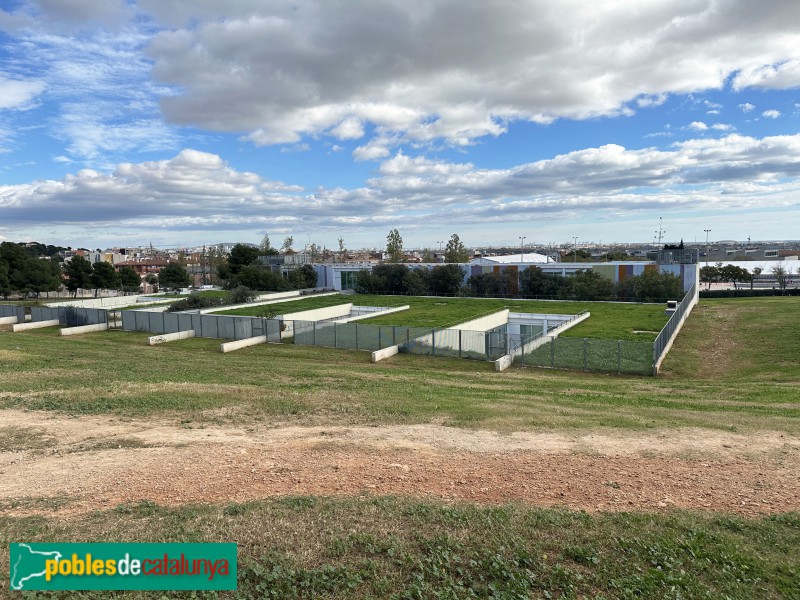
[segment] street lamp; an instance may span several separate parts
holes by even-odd
[[[574,242],[574,262],[577,263],[577,236],[573,236]]]
[[[706,234],[706,266],[708,266],[709,260],[709,250],[708,246],[710,229],[703,229]]]
[[[526,238],[526,236],[518,236],[520,241],[521,251],[521,262],[524,262],[524,241]]]

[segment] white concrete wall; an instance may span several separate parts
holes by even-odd
[[[40,321],[18,324],[12,326],[12,332],[16,332],[23,331],[31,329],[35,329],[48,327],[59,326],[61,322],[57,319],[53,320]]]
[[[350,317],[336,321],[336,323],[347,323],[386,315],[410,309],[410,305],[407,305],[399,307],[389,308],[385,310],[372,312],[353,317]],[[353,307],[355,310],[357,307]]]
[[[399,345],[395,345],[383,349],[372,352],[371,358],[371,362],[375,363],[388,357],[393,356],[399,353]]]
[[[86,299],[78,299],[54,302],[46,302],[47,306],[55,307],[66,306],[73,306],[87,308],[105,308],[112,309],[137,304],[140,295],[130,295],[126,296],[121,296],[105,297]],[[142,306],[154,303],[168,301],[173,298],[166,296],[162,299],[146,302],[141,302]],[[152,297],[151,294],[145,297]]]
[[[99,331],[103,331],[108,329],[108,323],[96,324],[64,328],[60,329],[60,335],[63,336],[76,335]]]
[[[494,313],[468,321],[448,328],[449,329],[455,329],[475,331],[487,331],[508,324],[509,309],[504,309]]]
[[[251,346],[267,343],[267,336],[258,336],[250,338],[222,343],[220,346],[220,352],[225,353]]]
[[[257,297],[255,301],[250,303],[234,305],[213,307],[199,310],[201,314],[216,313],[238,308],[252,307],[290,302],[311,297],[317,297],[339,295],[338,292],[331,292],[316,294],[312,296],[300,296],[300,291],[287,292],[271,294],[265,294]]]
[[[193,338],[196,334],[194,330],[187,330],[178,332],[148,337],[148,344],[152,346],[158,344],[185,339]]]
[[[280,317],[285,321],[293,320],[310,321],[319,321],[338,318],[336,317],[345,317],[349,315],[353,306],[352,302],[333,306],[284,314]]]
[[[0,317],[0,325],[4,325],[15,324],[19,321],[17,316],[10,316],[8,317]]]

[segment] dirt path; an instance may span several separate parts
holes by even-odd
[[[657,511],[675,507],[719,510],[747,515],[800,510],[800,439],[769,432],[747,435],[692,429],[646,432],[517,433],[509,435],[429,425],[378,427],[208,427],[192,429],[170,421],[135,421],[104,417],[71,418],[44,413],[0,410],[0,514],[19,515],[52,512],[68,515],[145,499],[169,505],[197,502],[237,502],[288,494],[355,495],[400,495],[493,503],[516,501],[542,506],[563,506],[590,511],[642,510]]]

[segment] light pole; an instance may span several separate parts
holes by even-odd
[[[710,229],[703,229],[706,234],[706,266],[708,266],[709,260],[709,250],[708,246]]]
[[[442,262],[444,262],[444,259],[442,255],[442,247],[443,241],[437,241],[437,242],[439,245],[439,251],[440,255],[442,258]]]
[[[526,238],[526,236],[518,236],[520,240],[521,252],[521,262],[524,262],[524,241]]]
[[[577,263],[577,236],[573,236],[574,242],[574,262]]]

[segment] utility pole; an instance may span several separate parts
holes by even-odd
[[[526,238],[526,236],[518,236],[520,240],[521,253],[521,257],[520,262],[524,262],[524,241]]]
[[[709,234],[711,230],[712,229],[703,229],[706,234],[706,266],[708,266],[709,262],[709,245],[708,247],[709,241]]]
[[[659,228],[656,232],[658,237],[657,248],[657,264],[660,265],[660,261],[662,252],[662,237],[665,232],[662,227],[662,217],[659,217]]]
[[[577,263],[577,236],[573,236],[574,242],[574,262]]]

